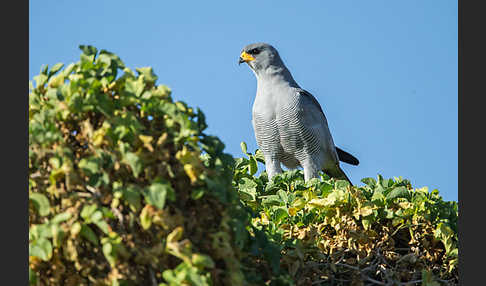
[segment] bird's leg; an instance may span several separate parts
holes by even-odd
[[[265,157],[265,165],[266,171],[268,175],[268,180],[270,181],[276,174],[281,173],[282,173],[281,164],[280,166],[280,161],[274,158],[269,157]]]
[[[304,170],[304,176],[305,182],[306,182],[313,178],[319,178],[319,172],[321,168],[320,168],[319,164],[316,163],[311,160],[307,160],[301,164]]]

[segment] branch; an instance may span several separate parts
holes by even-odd
[[[153,270],[151,266],[147,267],[149,268],[149,273],[152,286],[158,286],[158,284]]]
[[[378,285],[387,285],[384,283],[371,278],[363,273],[365,269],[361,270],[357,267],[341,263],[336,263],[336,265],[345,267],[360,272],[361,276],[366,280],[374,283]],[[365,268],[368,269],[369,267]]]

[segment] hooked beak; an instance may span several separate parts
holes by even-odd
[[[247,62],[255,60],[255,58],[249,54],[245,52],[242,52],[239,58],[238,64],[240,64],[244,62]]]

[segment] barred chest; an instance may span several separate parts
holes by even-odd
[[[317,138],[313,135],[311,130],[307,129],[302,119],[305,111],[304,111],[302,99],[298,93],[286,93],[292,95],[284,99],[278,98],[273,94],[267,93],[265,98],[257,97],[254,103],[253,110],[253,125],[258,145],[265,155],[278,159],[288,167],[293,168],[299,165],[299,161],[303,160],[308,156],[317,151],[319,144]]]

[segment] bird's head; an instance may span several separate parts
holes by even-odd
[[[269,44],[265,43],[254,43],[248,45],[243,48],[240,54],[239,60],[239,64],[246,62],[250,67],[254,71],[257,73],[262,70],[266,69],[273,66],[278,67],[282,67],[283,63],[277,51],[274,47]]]

